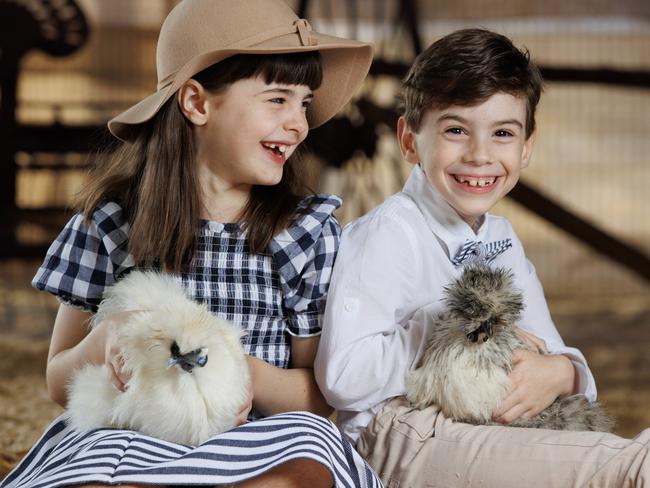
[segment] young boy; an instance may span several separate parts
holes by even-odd
[[[390,486],[458,486],[483,482],[485,486],[520,487],[524,482],[538,486],[569,486],[589,480],[635,480],[640,468],[648,474],[650,430],[645,431],[633,442],[613,435],[587,432],[574,433],[504,427],[472,426],[447,420],[433,406],[419,412],[405,402],[405,373],[416,366],[424,350],[434,315],[442,309],[442,289],[457,278],[467,262],[480,261],[511,269],[526,306],[518,329],[523,339],[546,355],[518,349],[513,357],[512,388],[494,419],[505,424],[518,418],[534,416],[560,396],[581,392],[593,401],[596,396],[595,382],[582,353],[564,344],[551,319],[540,282],[508,220],[486,213],[517,184],[521,170],[528,165],[535,140],[535,111],[542,89],[542,77],[533,63],[505,37],[486,30],[470,29],[454,32],[431,45],[415,61],[403,83],[403,116],[398,120],[397,135],[404,158],[415,166],[403,190],[345,229],[335,265],[316,364],[316,378],[328,402],[337,409],[339,426]]]

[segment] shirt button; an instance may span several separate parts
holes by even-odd
[[[344,306],[346,307],[344,307],[347,312],[352,312],[354,309],[354,307],[352,303],[349,303]]]

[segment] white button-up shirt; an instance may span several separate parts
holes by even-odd
[[[487,243],[509,239],[513,245],[497,256],[490,265],[511,269],[516,287],[523,292],[525,306],[519,326],[545,340],[550,354],[566,354],[572,361],[579,377],[579,391],[595,401],[596,391],[594,379],[581,352],[565,345],[551,318],[540,282],[533,266],[526,257],[521,243],[506,218],[486,214],[476,234],[430,184],[420,167],[415,166],[401,193],[395,194],[379,206],[344,229],[330,287],[315,368],[316,379],[328,403],[338,410],[337,417],[340,429],[355,443],[361,431],[389,398],[405,394],[405,373],[416,365],[426,347],[427,338],[436,314],[443,310],[443,288],[460,276],[463,268],[454,266],[451,260],[467,240]]]

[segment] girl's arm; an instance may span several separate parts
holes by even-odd
[[[319,340],[319,336],[303,337],[292,336],[291,349],[291,369],[285,369],[279,368],[251,356],[247,357],[252,378],[254,395],[253,400],[254,407],[266,416],[294,410],[306,410],[324,416],[330,415],[333,410],[326,402],[319,389],[314,377],[313,366]]]
[[[92,314],[62,303],[59,307],[55,321],[50,343],[46,371],[46,378],[49,394],[53,401],[65,407],[67,401],[65,388],[73,371],[88,362],[98,364],[103,361],[103,349],[100,345],[101,339],[98,333],[88,334],[89,322]]]
[[[115,327],[119,320],[123,320],[123,314],[116,314],[89,330],[89,322],[92,316],[90,312],[81,311],[69,305],[61,304],[56,317],[51,339],[46,370],[46,378],[48,390],[51,399],[65,408],[67,401],[66,386],[75,370],[88,363],[99,364],[107,363],[112,371],[111,380],[116,387],[122,390],[127,379],[119,371]]]

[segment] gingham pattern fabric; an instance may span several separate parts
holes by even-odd
[[[61,417],[55,421],[11,474],[0,484],[0,488],[55,487],[91,482],[108,484],[131,483],[196,486],[236,483],[251,478],[291,459],[308,458],[324,464],[333,474],[337,487],[381,487],[379,479],[329,420],[304,412],[293,412],[254,421],[215,437],[195,448],[173,444],[130,431],[110,429],[81,432],[71,430]],[[196,300],[205,301],[213,312],[242,326],[248,332],[244,343],[246,352],[279,367],[289,367],[290,335],[308,336],[320,333],[321,316],[341,230],[332,212],[341,205],[337,197],[318,194],[300,202],[296,223],[275,237],[264,254],[254,255],[249,252],[245,234],[238,225],[202,221],[198,233],[198,249],[189,271],[180,278]],[[108,203],[97,210],[88,225],[80,215],[73,217],[50,248],[32,283],[35,288],[55,294],[64,302],[94,312],[105,289],[135,266],[127,250],[129,227],[118,204]]]
[[[289,365],[290,335],[308,336],[320,334],[320,321],[341,230],[332,213],[341,205],[337,196],[318,195],[304,199],[298,206],[296,223],[278,234],[271,242],[266,253],[254,256],[249,251],[245,232],[236,224],[224,224],[203,220],[198,231],[197,251],[188,273],[182,274],[183,283],[195,299],[206,303],[212,312],[241,326],[247,333],[244,339],[245,352],[284,369]],[[33,287],[52,293],[64,302],[92,312],[96,311],[104,291],[135,265],[127,249],[129,227],[118,204],[110,202],[97,209],[88,225],[80,214],[73,217],[49,249],[46,258],[32,281]]]

